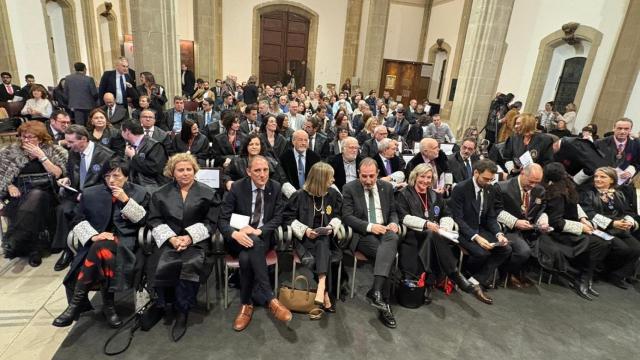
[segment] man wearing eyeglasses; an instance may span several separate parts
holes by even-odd
[[[45,124],[47,131],[52,138],[55,144],[62,146],[66,148],[67,147],[67,143],[65,139],[65,130],[70,126],[71,122],[69,115],[63,110],[55,110],[51,115],[49,120]]]

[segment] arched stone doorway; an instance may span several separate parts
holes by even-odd
[[[438,39],[435,44],[430,47],[428,54],[428,63],[433,65],[433,71],[429,87],[428,99],[430,103],[440,104],[444,103],[444,93],[446,90],[444,85],[448,81],[445,77],[449,60],[449,55],[451,52],[451,46],[442,39]]]
[[[261,48],[263,36],[263,23],[262,19],[266,16],[272,17],[271,15],[279,13],[284,13],[291,14],[295,21],[294,22],[302,23],[305,18],[308,22],[306,48],[305,80],[304,84],[296,84],[298,87],[305,84],[308,88],[314,86],[315,63],[318,31],[318,22],[319,17],[317,13],[306,6],[288,1],[273,1],[257,5],[253,10],[252,71],[253,74],[259,77],[261,70]],[[270,69],[273,70],[280,70],[287,71],[286,67],[283,69]],[[263,79],[258,78],[258,82],[263,82]],[[301,34],[302,30],[295,33]]]
[[[43,0],[43,8],[46,19],[46,28],[49,41],[50,53],[52,68],[52,72],[56,81],[72,72],[72,64],[80,60],[80,54],[74,3],[68,0]]]
[[[102,57],[103,61],[103,68],[106,69],[112,68],[114,64],[121,55],[120,43],[118,35],[118,28],[117,19],[112,9],[111,3],[106,2],[99,5],[97,9],[97,15]]]

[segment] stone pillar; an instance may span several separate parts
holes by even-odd
[[[640,0],[630,0],[614,51],[594,112],[593,120],[604,133],[613,127],[616,120],[623,117],[640,69]],[[640,119],[631,119],[635,122]]]
[[[464,0],[463,10],[459,28],[455,51],[450,78],[448,82],[449,89],[448,96],[444,106],[441,110],[441,115],[443,119],[449,119],[453,102],[449,100],[452,81],[458,79],[465,41],[468,28],[472,4],[472,0]]]
[[[370,89],[378,90],[380,86],[380,81],[382,69],[387,28],[390,5],[390,0],[376,0],[370,2],[367,30],[363,63],[363,72],[360,84],[361,89],[364,93],[368,93]]]
[[[338,85],[341,85],[345,79],[355,76],[359,42],[361,20],[363,4],[363,0],[349,0],[347,7],[347,15],[345,27],[341,74]]]
[[[416,60],[418,62],[424,62],[424,54],[425,52],[427,35],[430,21],[430,17],[433,4],[433,0],[426,0],[425,3],[422,22],[420,38],[418,48],[418,54]]]
[[[222,78],[222,0],[194,0],[194,11],[195,63],[195,74],[199,77],[212,82],[217,78]]]
[[[181,94],[180,77],[179,49],[176,31],[175,16],[176,18],[175,4],[173,0],[132,0],[130,4],[131,12],[131,21],[134,49],[134,54],[137,72],[148,71],[153,74],[157,83],[163,85],[167,93],[168,98]]]
[[[495,95],[494,83],[504,55],[505,40],[513,8],[514,0],[475,0],[473,2],[462,58],[456,93],[456,100],[453,104],[449,124],[459,137],[468,126],[474,124],[480,127],[484,126],[488,114],[491,101]]]
[[[1,71],[6,71],[12,74],[14,83],[19,83],[21,78],[18,72],[12,36],[6,4],[6,0],[0,0],[0,32],[3,36],[0,36],[0,67]]]
[[[128,1],[126,0],[120,0],[120,13],[121,29],[123,36],[126,35],[130,34],[129,21],[129,14]]]
[[[85,34],[85,43],[87,48],[88,60],[87,69],[88,67],[88,74],[92,75],[96,81],[99,81],[104,70],[100,58],[100,43],[97,32],[96,17],[95,8],[94,10],[93,2],[90,3],[86,1],[80,1]]]

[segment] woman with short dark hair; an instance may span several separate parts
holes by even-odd
[[[259,155],[263,156],[269,161],[269,178],[281,183],[287,178],[284,172],[278,161],[267,154],[266,148],[261,140],[260,136],[256,133],[250,133],[243,143],[238,157],[233,158],[229,166],[225,168],[222,177],[222,182],[229,191],[233,182],[241,179],[247,176],[247,170],[249,162],[255,157]]]
[[[89,114],[87,124],[87,129],[90,135],[89,140],[99,143],[115,152],[119,157],[124,157],[125,142],[121,135],[120,131],[111,125],[111,124],[107,119],[106,113],[100,108],[94,108]]]
[[[169,156],[178,153],[187,153],[195,156],[200,166],[204,166],[206,161],[210,156],[210,150],[209,141],[205,136],[200,133],[197,123],[190,119],[184,119],[182,122],[182,131],[173,137]]]
[[[231,162],[231,160],[239,155],[240,148],[246,136],[243,132],[239,131],[240,123],[237,114],[232,111],[223,111],[222,116],[221,123],[225,130],[223,133],[216,135],[212,141],[211,153],[214,159],[214,166],[226,168]]]

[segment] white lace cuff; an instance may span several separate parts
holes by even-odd
[[[582,233],[583,224],[577,221],[567,220],[565,220],[565,224],[562,230],[562,232],[570,233],[576,235],[581,235]]]
[[[166,224],[162,224],[152,229],[152,235],[155,240],[158,247],[159,248],[161,247],[163,243],[169,239],[169,238],[177,236],[177,234]]]
[[[403,218],[402,222],[403,224],[412,230],[419,231],[423,231],[427,220],[420,217],[415,216],[411,215],[407,215]]]
[[[208,229],[203,224],[199,222],[192,225],[186,228],[185,230],[190,236],[192,240],[192,243],[195,244],[206,239],[210,236]]]
[[[638,229],[638,224],[632,216],[628,215],[627,215],[623,218],[627,221],[634,224],[633,229],[636,230]]]
[[[146,214],[146,210],[134,200],[135,199],[130,198],[127,203],[122,209],[121,212],[127,219],[133,223],[137,223],[144,218]]]
[[[454,229],[455,227],[455,221],[450,217],[444,217],[440,219],[440,223],[439,226],[444,229],[451,232],[458,232]]]
[[[333,231],[332,233],[333,235],[337,234],[340,227],[342,223],[340,219],[336,217],[331,220],[328,225],[332,227]]]
[[[610,225],[613,220],[605,216],[600,214],[596,214],[593,218],[592,220],[596,225],[600,229],[604,230]]]
[[[74,236],[79,240],[82,245],[85,245],[93,236],[98,235],[98,232],[93,228],[89,222],[85,220],[76,225],[73,229]]]
[[[501,223],[505,225],[510,229],[513,229],[518,219],[518,218],[514,216],[508,212],[504,210],[502,210],[498,215],[497,220]]]
[[[579,219],[586,218],[588,219],[588,217],[587,215],[579,204],[577,206],[578,217]]]
[[[548,224],[548,215],[546,213],[542,213],[538,219],[537,224],[539,225],[544,224]]]
[[[294,220],[291,225],[292,230],[296,238],[300,240],[302,240],[304,236],[306,231],[309,227],[301,222],[297,220]]]

